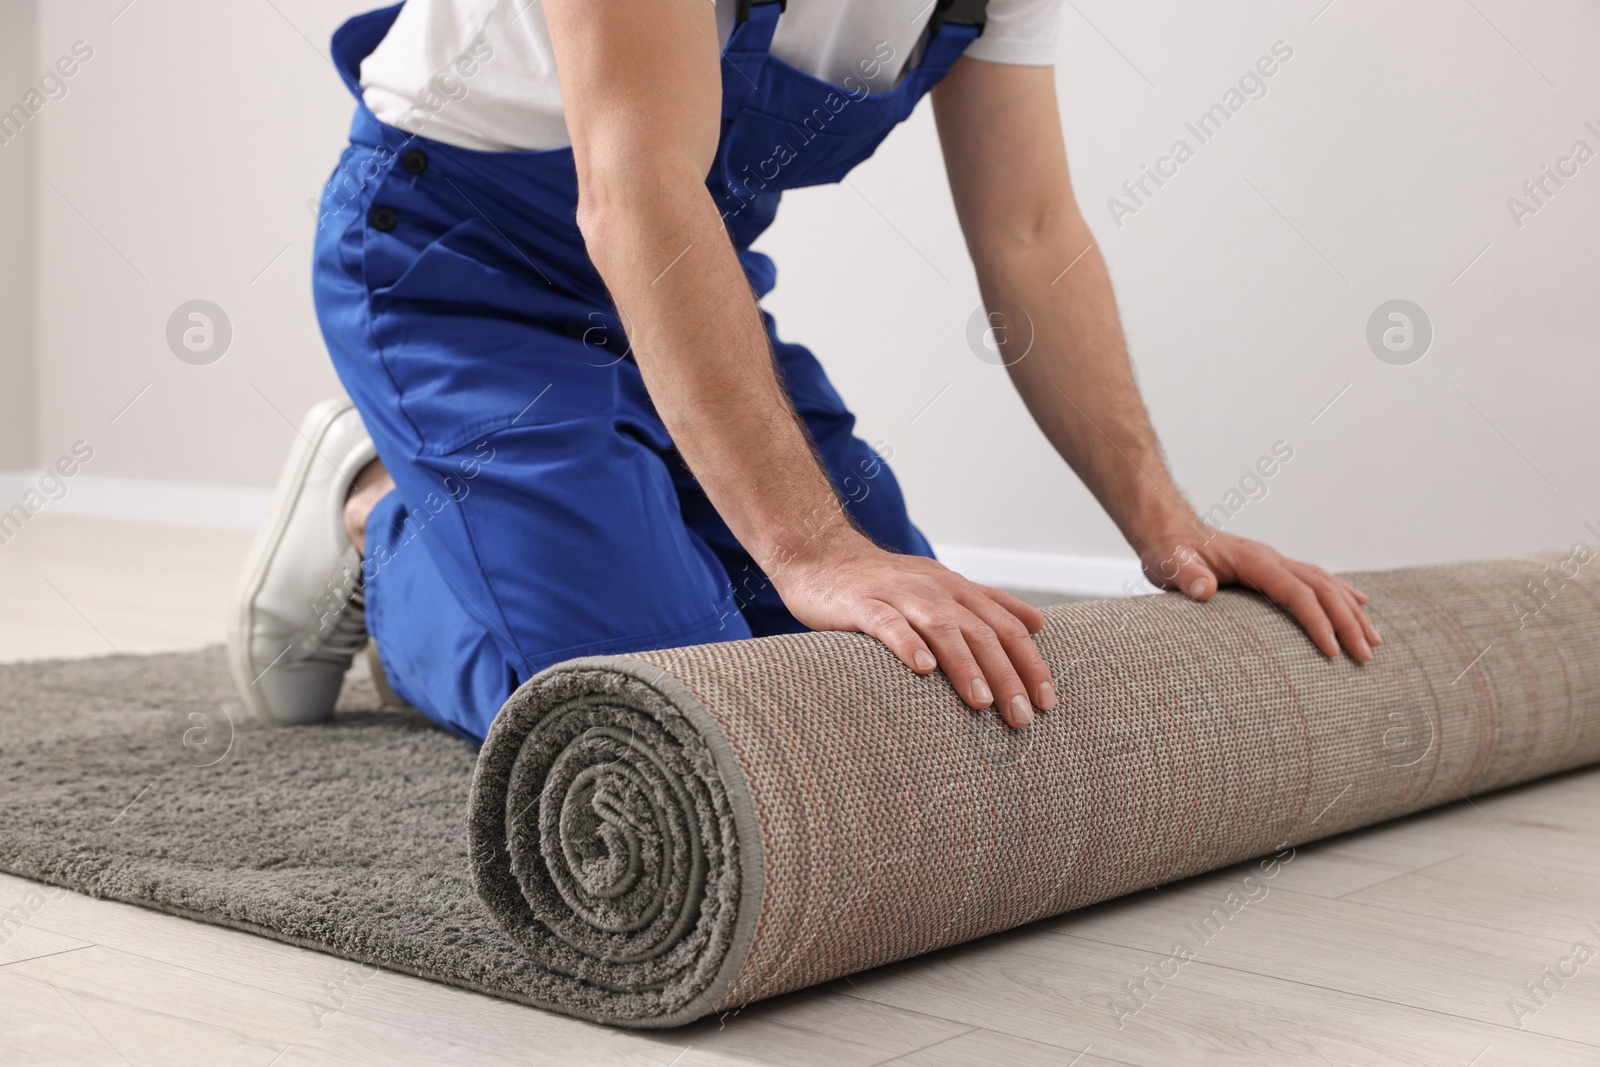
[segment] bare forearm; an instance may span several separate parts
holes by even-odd
[[[1043,432],[1134,544],[1158,530],[1188,523],[1193,514],[1172,481],[1131,370],[1109,276],[1089,229],[1073,211],[1021,242],[1003,237],[975,254],[983,297],[991,310],[1012,304],[1026,313],[1027,323],[1008,323],[1008,344],[1014,346],[1032,341],[1025,357],[1018,351],[1004,352],[1012,379]]]
[[[767,336],[747,282],[713,202],[697,182],[643,202],[623,192],[586,209],[584,229],[592,255],[628,326],[630,343],[653,401],[681,454],[736,537],[769,572],[796,555],[831,538],[855,536],[773,369]]]
[[[598,5],[579,0],[545,0],[545,16],[555,53],[579,188],[578,222],[589,253],[617,304],[648,391],[682,456],[733,533],[761,564],[785,559],[810,522],[826,521],[851,533],[773,368],[769,345],[745,276],[705,183],[719,141],[721,77],[712,4],[680,5],[669,0],[628,0]]]
[[[1360,663],[1369,660],[1380,637],[1360,608],[1365,595],[1317,567],[1285,558],[1268,546],[1205,528],[1172,483],[1132,374],[1106,268],[1073,199],[1052,74],[1048,68],[1007,66],[964,57],[935,92],[935,113],[957,210],[990,313],[1014,310],[1000,346],[1015,382],[1042,431],[1095,494],[1138,552],[1150,580],[1204,601],[1222,584],[1239,583],[1261,592],[1291,612],[1322,652],[1333,657],[1342,646]],[[1026,355],[1013,346],[1032,342]]]
[[[1186,523],[1190,510],[1172,483],[1131,372],[1108,273],[1073,197],[1055,100],[1053,73],[1047,68],[1007,66],[963,59],[934,93],[935,112],[955,204],[991,318],[1014,317],[1020,321],[1003,323],[1003,349],[1013,380],[1039,426],[1136,547],[1160,527]]]

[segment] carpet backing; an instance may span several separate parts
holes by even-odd
[[[220,652],[0,667],[0,798],[11,817],[0,837],[0,868],[612,1024],[665,1027],[1363,825],[1600,760],[1600,567],[1555,555],[1352,575],[1386,641],[1370,665],[1323,658],[1281,612],[1254,596],[1225,590],[1205,606],[1172,595],[1051,607],[1038,642],[1055,675],[1061,703],[1020,733],[963,706],[941,676],[919,677],[859,634],[808,634],[568,662],[529,680],[505,706],[480,754],[409,713],[378,711],[365,681],[352,681],[332,725],[275,729],[240,721]]]

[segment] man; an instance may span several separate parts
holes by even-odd
[[[1033,348],[1009,372],[1040,428],[1118,523],[1155,581],[1201,601],[1233,581],[1257,589],[1291,612],[1322,652],[1367,661],[1379,640],[1353,587],[1317,568],[1201,524],[1171,481],[1131,376],[1104,263],[1073,201],[1050,69],[1060,0],[792,0],[543,0],[416,0],[348,22],[334,38],[335,62],[360,99],[347,152],[325,191],[314,278],[319,319],[351,400],[320,405],[304,425],[241,588],[231,642],[234,673],[249,705],[275,721],[313,721],[329,715],[343,674],[370,633],[395,694],[459,735],[481,741],[505,698],[532,673],[564,658],[812,629],[858,630],[879,639],[913,672],[942,671],[964,702],[1022,728],[1057,699],[1032,637],[1043,616],[1014,596],[970,582],[935,562],[882,459],[852,434],[853,419],[807,349],[778,339],[757,301],[774,286],[774,264],[748,246],[771,221],[783,189],[840,180],[931,90],[951,188],[986,303],[1022,306],[1034,324]]]

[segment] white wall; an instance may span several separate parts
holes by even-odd
[[[297,420],[311,404],[339,388],[322,347],[310,299],[310,252],[315,220],[307,206],[333,167],[349,121],[351,99],[326,58],[326,41],[344,14],[360,10],[360,2],[204,3],[190,0],[52,0],[40,6],[37,57],[44,63],[85,40],[95,53],[74,78],[69,96],[45,110],[40,161],[40,367],[38,460],[47,463],[81,437],[96,449],[86,475],[263,485],[273,481]],[[181,362],[167,347],[166,323],[174,308],[195,298],[220,304],[232,322],[233,343],[221,361],[202,367]]]
[[[1228,527],[1340,568],[1518,552],[1571,541],[1600,513],[1599,324],[1600,160],[1592,161],[1519,229],[1505,202],[1580,139],[1600,151],[1600,76],[1588,51],[1600,32],[1600,12],[1582,3],[1312,1],[1293,5],[1243,0],[1216,5],[1078,0],[1064,9],[1058,77],[1076,190],[1111,266],[1142,385],[1180,483],[1205,509],[1278,439],[1292,443],[1294,458]],[[38,463],[83,437],[96,446],[92,475],[266,486],[302,411],[334,389],[309,300],[309,209],[341,145],[351,103],[324,56],[330,31],[365,3],[54,0],[40,10],[35,67],[87,40],[95,54],[39,122]],[[1029,423],[1000,370],[974,358],[964,336],[978,297],[946,191],[927,107],[844,186],[793,193],[764,246],[780,263],[780,286],[768,301],[785,336],[814,346],[860,414],[863,435],[890,443],[918,519],[937,542],[1088,556],[1127,554],[1117,533]],[[1295,50],[1255,99],[1119,229],[1105,202],[1158,156],[1260,56],[1281,39]],[[186,366],[166,349],[165,322],[176,305],[198,296],[220,303],[234,323],[233,349],[213,366]],[[1437,331],[1430,354],[1411,367],[1382,364],[1364,341],[1368,314],[1393,297],[1420,303]]]
[[[1600,392],[1600,159],[1591,163],[1518,231],[1504,201],[1581,137],[1599,151],[1600,76],[1587,51],[1600,32],[1594,6],[1475,2],[1559,88],[1554,90],[1469,4],[1424,0],[1400,5],[1338,0],[1311,24],[1324,2],[1196,4],[1076,0],[1064,10],[1058,79],[1076,192],[1111,267],[1141,384],[1179,482],[1199,507],[1209,507],[1277,439],[1290,441],[1296,457],[1227,527],[1343,568],[1511,553],[1580,537],[1583,519],[1600,519],[1600,422],[1594,415]],[[793,194],[768,244],[782,265],[771,305],[786,331],[823,352],[844,395],[857,399],[866,435],[890,440],[913,500],[938,540],[1097,555],[1119,552],[1122,539],[1032,428],[999,369],[972,358],[962,331],[978,301],[941,172],[931,116],[924,111],[848,187]],[[1105,202],[1176,139],[1256,59],[1282,38],[1295,50],[1260,100],[1249,103],[1119,230]],[[1421,304],[1437,327],[1432,352],[1408,368],[1381,364],[1364,343],[1365,321],[1378,304],[1398,296]],[[1314,424],[1310,421],[1348,382],[1352,387]],[[921,418],[911,419],[947,383],[955,383]],[[1491,249],[1458,281],[1451,282],[1487,244]]]
[[[35,219],[34,202],[37,130],[8,124],[0,130],[0,470],[29,466],[33,463],[34,411]],[[22,102],[39,74],[33,62],[34,6],[30,3],[0,3],[0,121],[14,105]]]

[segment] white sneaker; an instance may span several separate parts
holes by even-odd
[[[230,668],[245,705],[266,720],[286,724],[320,722],[331,715],[346,672],[367,641],[359,552],[349,543],[342,522],[343,505],[354,478],[377,455],[358,413],[346,398],[321,402],[306,415],[276,488],[267,519],[252,545],[237,593],[227,639]]]

